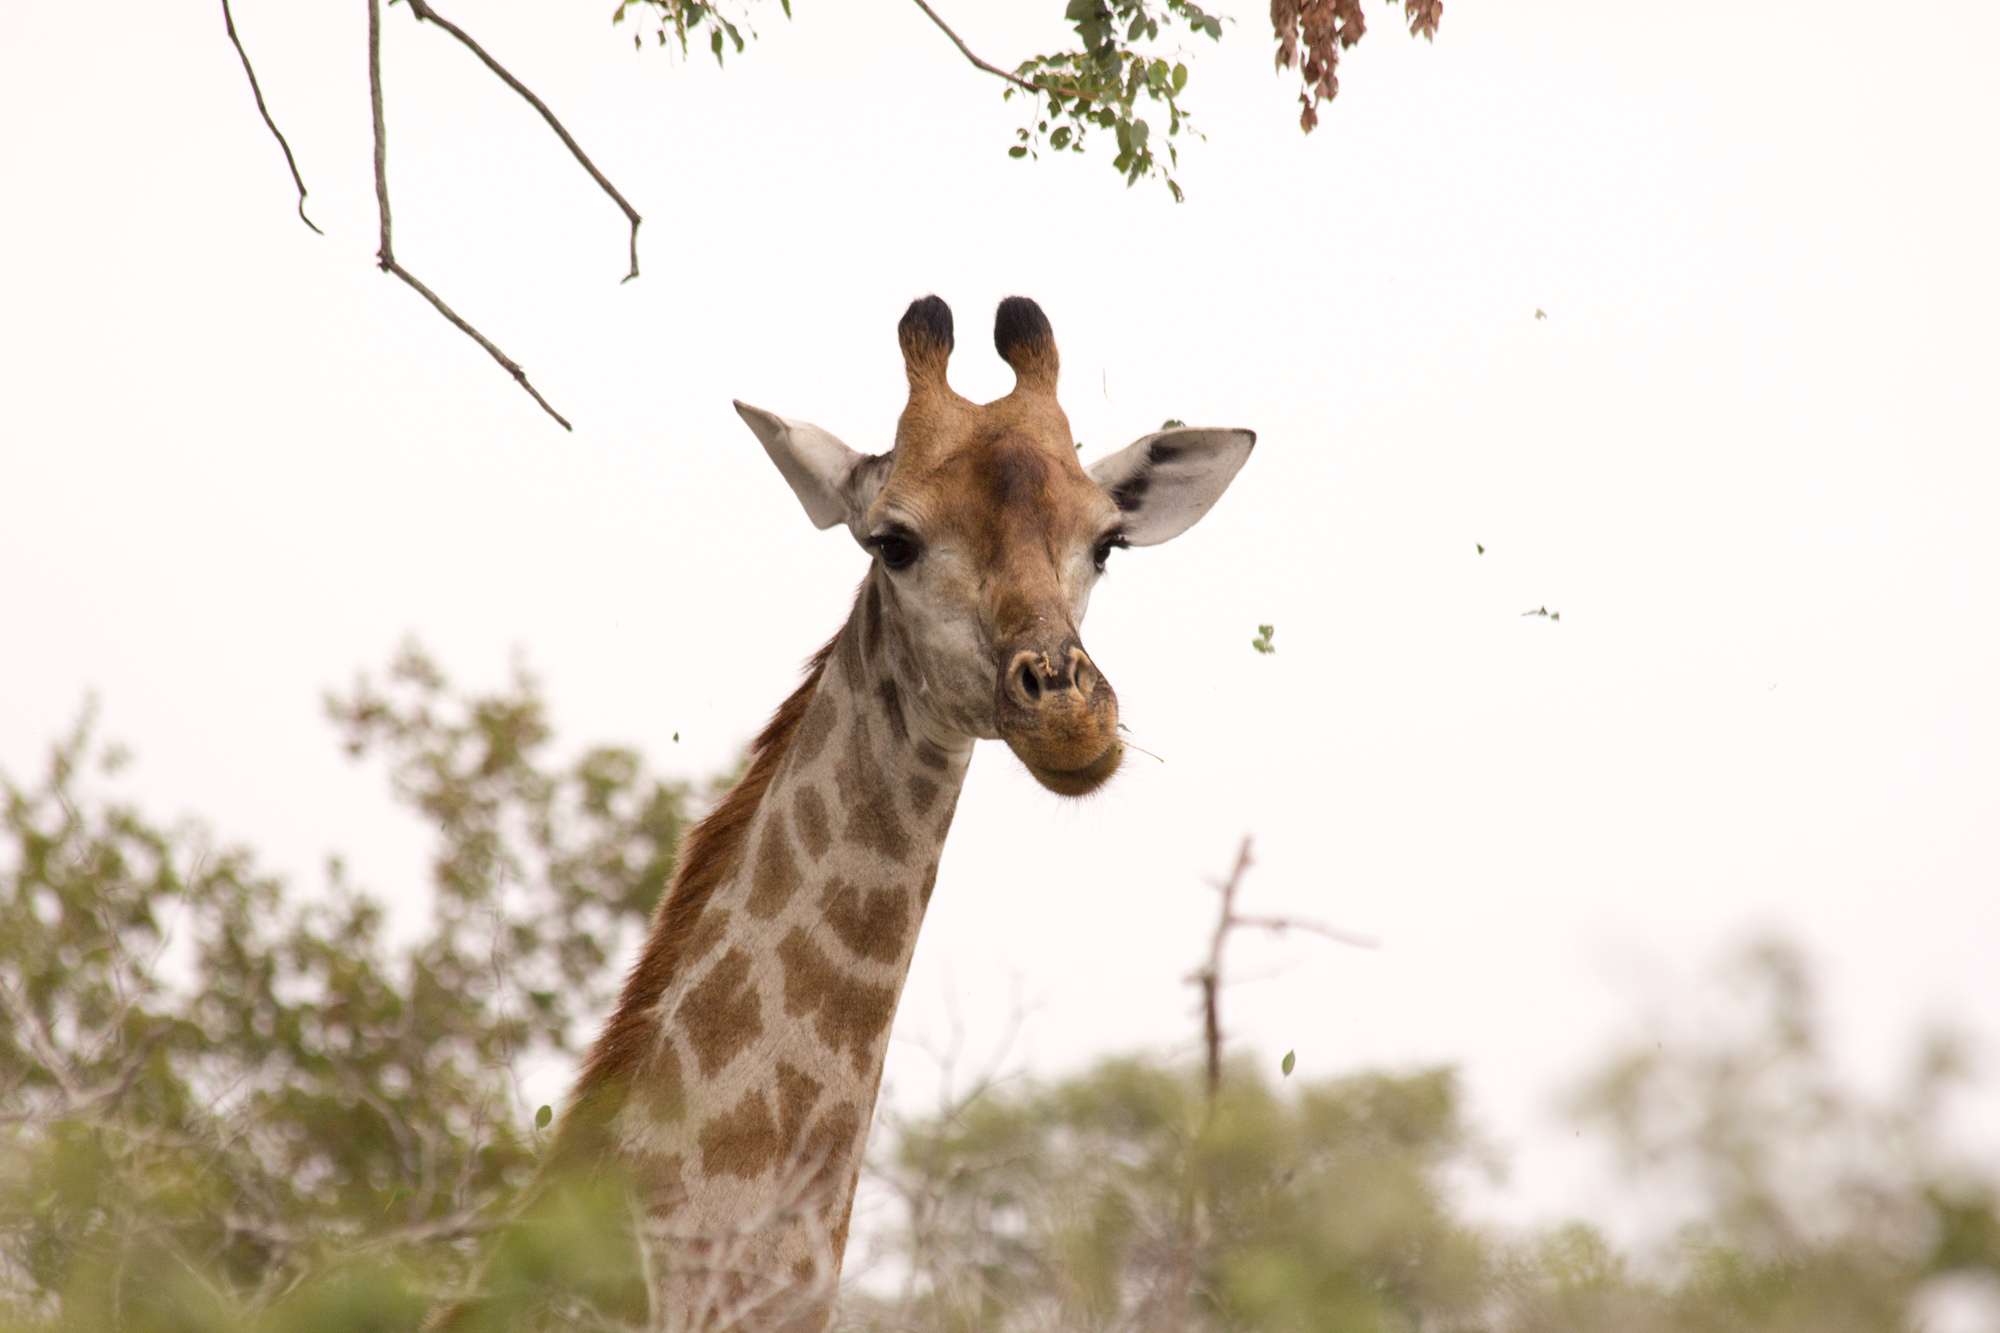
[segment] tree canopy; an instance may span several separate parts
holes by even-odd
[[[523,1068],[571,1056],[603,1012],[619,965],[670,877],[681,830],[715,790],[658,777],[633,749],[600,745],[561,759],[532,676],[487,694],[458,692],[421,650],[405,648],[381,680],[363,677],[327,703],[347,750],[382,762],[397,798],[432,829],[427,924],[395,941],[383,903],[331,866],[323,889],[301,893],[198,825],[163,826],[105,792],[124,755],[94,740],[88,718],[55,744],[39,779],[0,785],[0,1330],[414,1330],[430,1305],[480,1279],[505,1327],[620,1328],[615,1299],[635,1282],[617,1182],[585,1182],[517,1212],[543,1161],[549,1112],[519,1095]],[[1610,1148],[1637,1197],[1675,1199],[1649,1244],[1621,1246],[1589,1224],[1523,1231],[1479,1221],[1465,1208],[1464,1182],[1497,1170],[1451,1069],[1367,1071],[1305,1084],[1244,1057],[1208,1071],[1134,1052],[1057,1081],[980,1086],[926,1114],[879,1123],[869,1188],[889,1205],[858,1223],[842,1326],[866,1331],[1472,1329],[1500,1332],[1892,1329],[1940,1274],[2000,1283],[2000,1182],[1949,1134],[1951,1093],[1968,1075],[1963,1046],[1939,1034],[1918,1042],[1904,1085],[1884,1097],[1856,1091],[1831,1061],[1809,967],[1793,947],[1767,940],[1733,958],[1683,1024],[1637,1028],[1572,1099],[1578,1130]]]

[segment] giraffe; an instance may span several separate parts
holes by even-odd
[[[954,338],[951,310],[935,295],[913,302],[897,328],[910,391],[889,453],[864,457],[819,427],[735,404],[817,528],[844,525],[872,559],[847,618],[754,743],[747,772],[684,841],[679,867],[614,1012],[587,1057],[557,1132],[555,1161],[617,1165],[640,1230],[646,1327],[676,1332],[722,1328],[820,1330],[827,1320],[891,1026],[975,740],[1002,738],[1041,785],[1068,797],[1096,790],[1120,765],[1116,695],[1077,635],[1091,591],[1114,548],[1162,543],[1193,525],[1219,497],[1248,457],[1256,437],[1249,430],[1173,429],[1152,434],[1084,469],[1056,394],[1059,361],[1050,322],[1032,300],[1010,296],[997,309],[994,345],[1016,374],[1012,393],[982,406],[958,396],[946,379]]]

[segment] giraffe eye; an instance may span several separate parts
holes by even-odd
[[[1105,572],[1108,558],[1112,550],[1128,547],[1129,543],[1122,533],[1114,532],[1100,539],[1093,552],[1093,559],[1096,571],[1100,574]]]
[[[871,549],[887,568],[893,571],[899,571],[910,567],[918,558],[920,548],[914,539],[903,533],[892,532],[873,538],[869,544]]]

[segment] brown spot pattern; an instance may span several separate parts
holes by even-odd
[[[686,1113],[684,1077],[681,1058],[671,1043],[663,1037],[640,1070],[633,1092],[639,1111],[646,1119],[658,1123],[678,1123]]]
[[[777,1067],[780,1139],[788,1151],[797,1150],[805,1124],[823,1089],[823,1085],[816,1078],[781,1060]]]
[[[845,839],[875,851],[893,861],[902,862],[910,851],[910,839],[902,824],[888,782],[873,756],[866,726],[858,724],[851,728],[845,753],[835,762],[835,776],[847,813]]]
[[[704,911],[689,934],[683,946],[682,960],[685,965],[691,965],[700,961],[724,938],[732,913],[728,908],[715,907]]]
[[[760,996],[749,980],[751,954],[740,946],[733,946],[689,992],[678,1009],[683,1028],[703,1076],[712,1076],[723,1068],[748,1044],[762,1034]]]
[[[921,888],[919,901],[922,908],[927,908],[936,882],[939,867],[939,863],[933,862],[927,869]]]
[[[802,782],[794,796],[793,815],[800,836],[808,853],[816,860],[823,856],[830,847],[832,839],[829,814],[826,805],[817,788]]]
[[[892,676],[884,675],[876,688],[892,738],[899,745],[907,745],[908,733],[900,700],[899,688]]]
[[[752,822],[775,773],[803,731],[803,718],[818,694],[824,671],[842,636],[837,634],[811,659],[805,680],[780,706],[752,745],[750,767],[710,814],[690,830],[683,841],[672,885],[660,905],[649,937],[622,990],[615,1013],[590,1049],[555,1145],[560,1157],[595,1154],[601,1132],[622,1102],[628,1078],[658,1041],[657,1004],[683,968],[682,950],[716,888],[738,872]],[[834,724],[830,717],[821,726],[821,745]]]
[[[918,762],[926,767],[939,771],[945,771],[949,765],[948,757],[943,750],[928,740],[918,741],[914,748],[914,755]]]
[[[936,835],[940,841],[944,840],[948,833],[955,814],[955,809],[959,793],[953,790],[942,804],[936,822]]]
[[[734,1109],[710,1119],[702,1128],[700,1138],[704,1174],[710,1176],[725,1174],[745,1179],[757,1178],[768,1172],[777,1161],[781,1150],[777,1125],[762,1090],[751,1090]]]
[[[880,656],[883,616],[879,586],[871,577],[866,584],[862,597],[862,646],[868,659],[879,660]]]
[[[920,816],[926,814],[937,796],[940,786],[934,781],[920,775],[912,775],[908,781],[907,788],[914,811]]]
[[[818,697],[807,709],[794,737],[789,751],[796,766],[808,765],[816,760],[838,722],[838,710],[831,697]]]
[[[865,1122],[853,1102],[842,1101],[828,1110],[814,1127],[805,1147],[805,1159],[821,1163],[814,1180],[826,1187],[833,1187],[849,1172]],[[844,1215],[836,1232],[835,1253],[843,1249],[847,1219]],[[847,1196],[847,1206],[851,1209],[852,1191]]]
[[[845,1051],[852,1057],[857,1074],[867,1074],[871,1047],[893,1018],[897,995],[893,987],[872,985],[842,973],[801,928],[794,928],[778,946],[784,977],[786,1013],[793,1017],[811,1016],[820,1041],[836,1053]]]
[[[893,963],[901,959],[909,931],[907,896],[903,890],[888,888],[862,890],[837,879],[830,881],[821,899],[822,914],[836,937],[857,956],[884,963]]]
[[[684,1158],[679,1154],[665,1155],[643,1154],[632,1166],[634,1187],[647,1215],[656,1218],[666,1217],[679,1210],[686,1202],[687,1194],[683,1177]]]
[[[765,823],[752,873],[752,889],[746,905],[752,915],[764,920],[772,919],[784,908],[804,880],[796,863],[782,810],[772,809]]]

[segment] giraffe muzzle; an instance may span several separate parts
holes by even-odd
[[[1060,795],[1081,796],[1097,788],[1120,766],[1123,746],[1118,739],[1116,694],[1074,637],[1049,643],[1017,643],[1001,654],[1005,666],[997,683],[996,713],[999,733],[1040,784]]]

